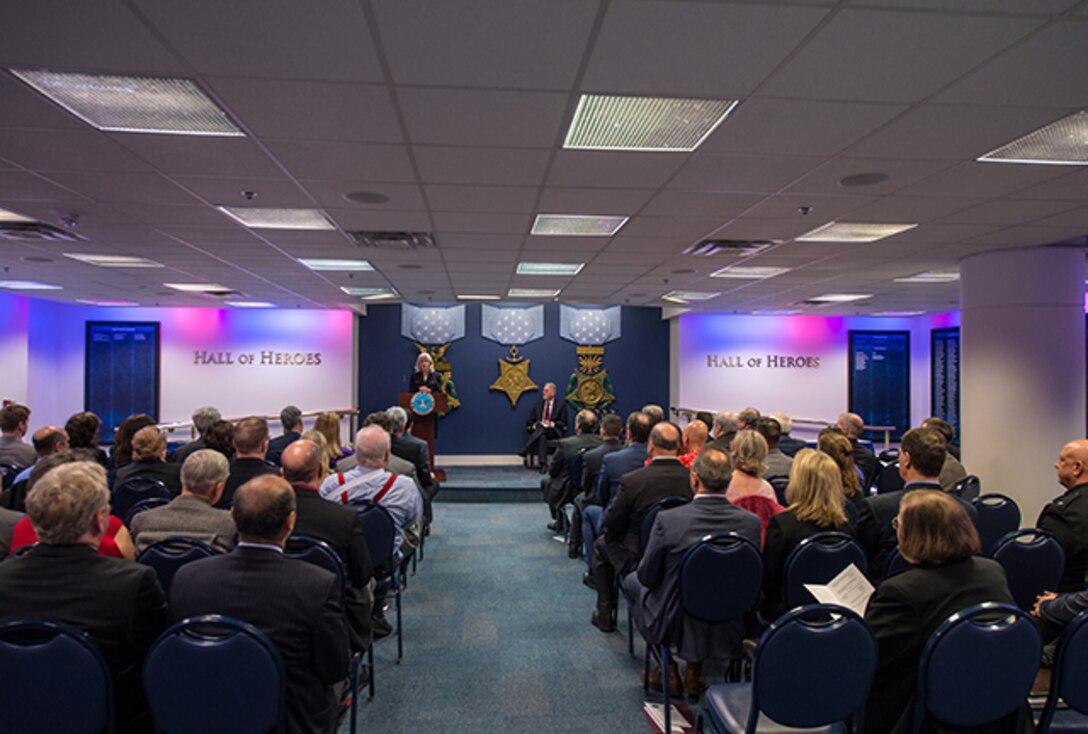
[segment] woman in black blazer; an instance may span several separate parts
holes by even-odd
[[[793,459],[786,494],[787,510],[769,519],[763,551],[764,567],[763,603],[760,611],[767,622],[772,621],[785,612],[784,587],[784,566],[789,553],[806,538],[817,533],[827,531],[855,533],[843,510],[843,490],[839,469],[834,460],[825,453],[802,448]]]
[[[413,393],[421,391],[435,393],[442,392],[442,382],[440,374],[434,371],[433,359],[429,353],[421,352],[417,358],[414,368],[409,381],[409,392]]]

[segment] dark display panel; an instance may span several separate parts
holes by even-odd
[[[890,437],[897,441],[910,426],[910,333],[905,331],[849,331],[850,362],[849,367],[849,411],[859,414],[867,425],[896,426]],[[883,441],[883,432],[865,432],[864,437],[874,441]]]
[[[135,413],[146,413],[159,420],[159,324],[128,322],[87,322],[85,353],[85,409],[96,413],[102,420],[100,442],[111,442],[115,428],[128,416]]]
[[[931,336],[931,414],[945,420],[952,425],[955,430],[956,437],[953,443],[958,445],[961,433],[960,418],[960,332],[959,328],[932,329]]]

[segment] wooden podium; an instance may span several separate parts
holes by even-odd
[[[428,414],[424,415],[419,414],[413,409],[412,402],[415,393],[400,393],[399,398],[399,405],[413,415],[411,430],[411,434],[427,442],[429,452],[430,468],[433,473],[438,474],[435,465],[435,440],[437,420],[437,413],[446,411],[447,405],[447,396],[443,393],[430,393],[434,400],[434,410]]]

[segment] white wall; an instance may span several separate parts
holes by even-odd
[[[23,403],[27,402],[28,356],[28,327],[29,299],[23,296],[7,293],[0,293],[0,401],[5,400]]]

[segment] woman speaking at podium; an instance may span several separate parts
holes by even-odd
[[[441,393],[442,386],[441,377],[434,369],[433,359],[429,353],[421,352],[416,360],[413,372],[410,377],[409,388],[410,393],[422,392],[429,393]]]

